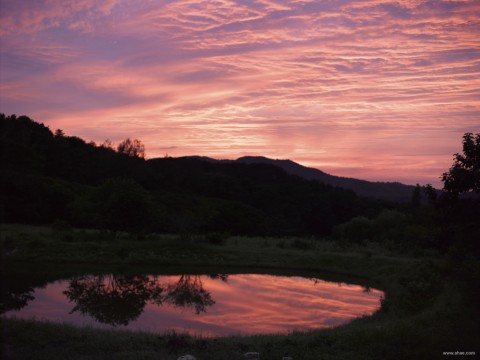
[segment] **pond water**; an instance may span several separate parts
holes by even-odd
[[[383,291],[339,282],[330,282],[315,278],[256,274],[176,275],[125,275],[105,274],[101,275],[84,275],[56,281],[20,294],[15,293],[3,301],[4,315],[8,317],[27,318],[103,328],[133,329],[159,333],[174,330],[204,337],[272,333],[286,333],[296,330],[308,330],[336,326],[348,322],[357,317],[371,314],[379,308]]]

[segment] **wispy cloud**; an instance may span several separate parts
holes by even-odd
[[[27,114],[54,127],[61,127],[69,133],[102,141],[104,137],[138,136],[145,142],[150,157],[164,155],[164,148],[170,148],[173,155],[195,154],[231,158],[247,154],[256,154],[297,160],[333,173],[377,180],[397,180],[438,184],[438,176],[450,166],[452,152],[457,152],[463,131],[480,131],[480,4],[476,1],[388,1],[384,0],[290,1],[271,0],[163,1],[134,2],[125,0],[98,1],[92,0],[62,2],[51,0],[22,2],[2,0],[0,73],[2,97],[0,111]]]

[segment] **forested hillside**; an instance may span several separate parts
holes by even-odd
[[[359,196],[375,198],[404,203],[410,202],[412,193],[415,187],[410,185],[406,185],[398,182],[374,182],[352,178],[335,176],[317,169],[303,166],[290,160],[285,160],[271,159],[259,156],[244,156],[235,161],[245,163],[260,163],[271,164],[280,167],[288,173],[300,176],[308,180],[317,180],[330,185],[354,191]]]
[[[288,174],[278,167],[267,164],[223,163],[210,162],[195,158],[163,158],[146,160],[137,154],[114,150],[106,145],[96,146],[77,137],[67,136],[60,130],[53,132],[47,127],[24,116],[18,117],[1,115],[2,168],[1,201],[2,221],[41,224],[62,220],[79,227],[107,228],[120,231],[145,232],[153,231],[183,233],[208,232],[227,232],[233,234],[260,235],[327,235],[335,226],[360,215],[375,216],[385,204],[376,201],[359,198],[352,192]]]
[[[144,147],[140,141],[127,139],[114,150],[108,142],[101,145],[86,142],[78,137],[67,136],[59,129],[53,133],[49,128],[26,117],[6,116],[2,114],[0,118],[2,153],[2,167],[0,205],[2,223],[46,224],[59,223],[80,228],[102,229],[115,236],[122,232],[142,238],[150,232],[173,233],[188,237],[193,234],[211,234],[328,237],[351,243],[379,242],[401,251],[412,251],[416,249],[432,249],[446,251],[478,252],[480,202],[474,194],[478,192],[478,155],[480,140],[467,133],[464,139],[464,156],[456,154],[456,162],[449,172],[443,175],[447,188],[440,194],[430,186],[413,188],[410,201],[406,205],[356,196],[354,192],[288,173],[279,167],[268,163],[229,161],[212,161],[198,157],[144,159]],[[457,196],[463,193],[468,196],[462,199]]]

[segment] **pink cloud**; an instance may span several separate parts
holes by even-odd
[[[256,154],[298,160],[344,176],[353,175],[371,180],[401,180],[409,183],[422,182],[440,186],[438,178],[450,165],[452,151],[457,152],[463,132],[478,132],[480,85],[480,5],[475,1],[402,1],[394,3],[381,0],[319,2],[315,1],[202,1],[148,2],[136,3],[120,0],[98,3],[92,0],[69,2],[64,6],[53,0],[48,0],[25,6],[18,2],[2,2],[0,75],[2,95],[0,109],[4,112],[24,113],[75,135],[98,141],[132,136],[141,137],[146,144],[149,157],[163,156],[165,148],[172,149],[173,155],[201,155],[228,158]]]
[[[94,26],[93,22],[101,17],[110,15],[112,9],[116,4],[118,0],[108,0],[99,2],[95,0],[67,0],[60,3],[56,0],[42,0],[38,1],[28,0],[20,2],[10,0],[2,1],[2,13],[1,17],[2,23],[0,35],[23,32],[29,33],[33,33],[50,28],[54,28],[64,26],[76,30],[91,30]]]

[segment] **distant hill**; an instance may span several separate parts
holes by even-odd
[[[368,198],[360,198],[353,191],[310,180],[291,174],[274,164],[250,163],[239,161],[219,161],[200,157],[147,159],[121,152],[109,147],[85,141],[80,138],[66,135],[60,130],[53,133],[49,128],[26,117],[0,114],[1,175],[0,180],[0,223],[48,224],[65,222],[73,227],[104,229],[111,232],[126,231],[141,236],[150,232],[182,234],[186,239],[193,234],[216,233],[255,236],[328,236],[338,226],[360,216],[373,218],[381,212],[385,204]]]
[[[53,133],[49,128],[26,117],[0,114],[0,137],[2,172],[0,179],[0,223],[52,224],[58,220],[80,228],[108,229],[113,231],[178,233],[187,235],[197,233],[224,233],[254,236],[328,236],[337,227],[356,217],[374,218],[386,207],[391,208],[393,204],[373,198],[408,201],[414,188],[399,184],[375,183],[331,176],[318,170],[305,167],[288,160],[274,160],[263,157],[245,157],[234,160],[217,160],[196,156],[192,157],[147,159],[123,153],[106,146],[89,143],[80,138],[66,135],[60,130]],[[402,193],[397,189],[408,189]]]
[[[341,177],[328,174],[318,169],[303,166],[291,160],[286,160],[272,159],[261,156],[245,156],[232,161],[247,164],[267,164],[276,166],[282,169],[286,172],[303,178],[309,180],[317,180],[326,184],[354,191],[359,196],[381,199],[404,203],[410,201],[415,186],[407,185],[397,182],[372,182],[353,178]],[[201,160],[213,162],[229,162],[232,160],[217,160],[207,157],[194,156],[190,157]]]
[[[246,163],[257,163],[272,164],[281,168],[288,173],[302,177],[309,180],[318,180],[327,184],[354,191],[357,195],[362,196],[390,200],[398,202],[407,202],[411,200],[412,192],[416,186],[407,185],[397,182],[372,182],[353,178],[341,177],[328,174],[315,168],[306,167],[290,160],[283,160],[271,159],[259,156],[247,156],[236,159],[237,162]]]

